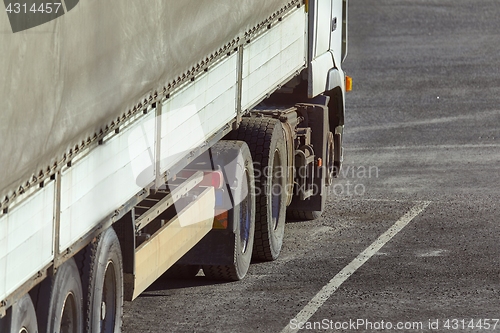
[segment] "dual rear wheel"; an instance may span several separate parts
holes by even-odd
[[[81,253],[67,261],[58,268],[55,275],[46,279],[40,286],[33,290],[31,294],[35,300],[36,306],[30,307],[31,298],[26,296],[18,302],[18,306],[24,311],[15,311],[11,332],[28,333],[35,332],[44,333],[81,333],[85,332],[106,333],[121,333],[121,328],[123,308],[123,277],[122,260],[119,241],[113,229],[108,228],[90,244]]]
[[[234,263],[230,265],[203,265],[203,270],[206,276],[213,279],[234,281],[242,279],[248,270],[252,258],[258,260],[269,261],[277,259],[280,253],[283,242],[285,225],[287,192],[287,159],[284,132],[279,120],[269,118],[244,118],[238,130],[231,133],[226,137],[226,141],[221,141],[212,149],[216,152],[213,157],[214,164],[223,167],[226,184],[228,185],[227,193],[231,193],[233,205],[228,211],[228,218],[234,227]]]
[[[249,146],[254,166],[256,201],[255,224],[255,237],[253,249],[253,258],[258,260],[271,261],[278,258],[283,242],[286,212],[287,186],[286,182],[288,169],[284,132],[279,120],[271,118],[244,118],[238,130],[233,132],[229,135],[230,139],[245,141]]]

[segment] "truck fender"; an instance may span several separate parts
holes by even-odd
[[[329,70],[327,78],[326,90],[329,91],[335,89],[336,87],[340,87],[343,92],[344,90],[345,85],[344,72],[336,68],[333,68]]]

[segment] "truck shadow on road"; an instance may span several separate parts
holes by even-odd
[[[161,278],[154,283],[145,291],[139,297],[149,297],[166,296],[157,292],[180,289],[217,285],[231,283],[230,281],[222,281],[209,279],[204,276],[196,276],[192,278],[177,279]]]

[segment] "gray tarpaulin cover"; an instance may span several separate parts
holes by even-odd
[[[290,0],[97,0],[80,0],[77,6],[60,17],[49,22],[24,31],[13,33],[6,12],[0,14],[0,202],[25,182],[61,158],[71,147],[97,132],[108,123],[130,109],[150,92],[173,80],[204,58],[264,20],[287,4]]]

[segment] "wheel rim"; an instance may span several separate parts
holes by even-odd
[[[24,327],[22,327],[19,332],[20,333],[29,333],[29,331]]]
[[[78,314],[76,302],[75,297],[73,293],[69,293],[66,297],[63,307],[62,311],[61,322],[60,333],[72,333],[78,331]]]
[[[103,290],[101,299],[101,303],[99,307],[100,313],[99,320],[100,318],[100,332],[105,333],[110,332],[110,333],[114,332],[115,325],[115,321],[117,310],[116,298],[117,292],[117,285],[116,280],[115,269],[114,265],[112,261],[108,261],[105,274],[104,281]]]
[[[251,215],[250,208],[251,210],[249,198],[250,194],[248,181],[249,179],[248,172],[249,171],[245,170],[245,174],[244,176],[246,189],[243,189],[243,193],[247,194],[240,204],[240,232],[241,252],[245,253],[248,247],[249,239],[250,235]]]
[[[271,209],[272,225],[275,231],[277,229],[279,224],[281,211],[282,196],[282,192],[284,189],[282,186],[282,171],[276,166],[281,166],[281,162],[278,149],[274,152],[273,163],[272,183],[271,192]]]

